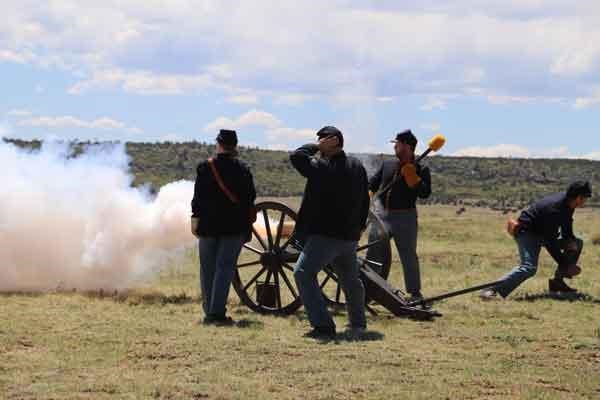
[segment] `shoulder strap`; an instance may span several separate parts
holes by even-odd
[[[208,163],[210,167],[214,177],[218,185],[223,192],[229,199],[232,203],[237,204],[239,203],[239,198],[226,187],[214,163],[214,159],[212,157],[208,159]]]

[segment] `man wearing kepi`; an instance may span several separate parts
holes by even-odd
[[[296,225],[296,235],[304,238],[303,249],[294,270],[294,275],[308,318],[313,329],[305,336],[317,338],[332,338],[336,332],[335,324],[327,309],[326,304],[317,280],[317,274],[327,264],[333,265],[346,298],[350,326],[352,333],[360,333],[366,328],[364,287],[359,277],[359,267],[356,254],[357,243],[366,225],[369,205],[367,174],[363,166],[356,158],[348,156],[343,150],[344,140],[342,133],[336,127],[326,126],[317,132],[318,144],[307,144],[291,152],[290,159],[295,169],[307,179],[305,190]],[[317,152],[321,153],[320,157],[315,157]]]
[[[237,158],[237,133],[231,130],[221,130],[216,139],[217,156],[202,162],[198,165],[192,203],[191,231],[199,240],[200,272],[200,285],[202,296],[202,305],[205,316],[203,322],[207,324],[230,324],[234,322],[226,314],[226,304],[238,257],[244,242],[249,238],[251,227],[251,216],[256,195],[252,174],[246,164]]]
[[[554,293],[571,293],[577,291],[564,283],[564,278],[571,278],[579,274],[581,270],[577,264],[584,242],[573,235],[573,215],[576,208],[583,207],[592,193],[590,182],[577,181],[570,184],[566,192],[557,193],[541,199],[522,212],[517,221],[509,221],[508,228],[509,233],[514,236],[517,243],[521,260],[520,264],[501,279],[502,283],[493,288],[484,290],[480,294],[482,299],[495,299],[499,295],[505,298],[523,282],[537,273],[538,258],[543,245],[549,253],[558,264],[554,278],[549,280],[549,292]]]
[[[402,264],[405,283],[407,292],[411,295],[410,302],[422,299],[421,289],[420,268],[417,249],[418,219],[416,205],[417,198],[428,198],[431,193],[431,176],[428,168],[415,164],[415,151],[418,141],[410,129],[397,134],[396,139],[391,141],[394,145],[396,160],[384,160],[380,168],[369,180],[369,191],[379,194],[375,200],[380,202],[375,208],[382,219],[386,227],[393,238]],[[369,254],[369,259],[377,257]]]

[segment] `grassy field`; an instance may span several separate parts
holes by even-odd
[[[146,398],[169,399],[430,399],[600,399],[600,245],[592,245],[592,239],[600,237],[600,210],[577,211],[575,229],[587,241],[582,258],[583,274],[572,282],[584,295],[577,301],[554,300],[547,295],[547,280],[554,271],[550,257],[544,252],[538,274],[505,301],[482,303],[475,293],[451,299],[434,306],[445,315],[429,323],[396,318],[378,307],[379,316],[369,316],[369,334],[362,340],[353,340],[341,333],[335,341],[321,342],[301,337],[309,327],[302,310],[288,318],[257,315],[241,305],[235,293],[230,293],[230,314],[241,323],[233,327],[207,327],[197,324],[202,317],[198,302],[196,253],[191,250],[184,260],[163,269],[159,276],[146,281],[142,287],[125,293],[85,293],[5,294],[0,296],[0,399]],[[420,208],[420,246],[424,292],[431,295],[497,279],[517,262],[515,244],[504,232],[505,215],[487,210],[470,208],[459,216],[453,207],[435,206]],[[403,288],[398,259],[395,253],[390,281]],[[339,328],[346,324],[346,313],[335,314]]]

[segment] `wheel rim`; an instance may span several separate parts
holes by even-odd
[[[232,284],[241,301],[255,311],[263,313],[290,314],[294,312],[302,305],[293,278],[293,266],[300,253],[290,245],[291,234],[297,218],[296,213],[284,204],[276,202],[262,202],[256,204],[257,214],[257,219],[252,228],[252,240],[245,244],[240,255]]]

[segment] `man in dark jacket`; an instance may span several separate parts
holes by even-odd
[[[510,229],[517,243],[521,260],[520,264],[502,278],[502,283],[491,289],[482,290],[480,298],[487,300],[496,298],[500,295],[505,298],[525,280],[535,275],[537,271],[538,258],[543,245],[558,264],[554,278],[549,280],[549,291],[562,293],[577,292],[564,282],[563,278],[571,278],[580,272],[577,262],[583,248],[583,241],[575,237],[573,233],[573,215],[576,208],[583,207],[592,193],[590,182],[576,181],[569,186],[566,192],[557,193],[543,198],[522,212],[520,216]]]
[[[250,212],[253,206],[256,195],[252,174],[246,164],[237,158],[237,135],[235,131],[221,130],[216,139],[217,156],[202,162],[198,165],[192,203],[191,231],[199,240],[200,272],[200,285],[205,316],[204,323],[228,324],[232,323],[231,318],[226,316],[226,304],[230,286],[233,278],[238,257],[251,229]]]
[[[419,259],[416,252],[417,246],[418,222],[416,204],[417,198],[428,198],[431,193],[431,178],[429,168],[414,164],[415,150],[418,140],[409,129],[398,134],[393,142],[397,160],[384,161],[378,171],[370,178],[369,185],[370,193],[377,193],[375,209],[393,238],[402,263],[405,283],[407,292],[411,295],[411,300],[422,300]],[[369,250],[368,259],[377,259],[376,248]],[[381,187],[382,191],[378,192]]]
[[[335,324],[328,311],[317,280],[317,274],[327,264],[332,264],[338,277],[346,298],[351,331],[359,332],[367,328],[364,307],[364,288],[359,276],[359,267],[356,254],[357,243],[366,224],[369,207],[367,174],[363,166],[356,158],[347,156],[343,150],[343,135],[336,127],[327,126],[316,132],[319,139],[318,144],[307,144],[292,152],[290,159],[295,169],[307,179],[305,190],[296,225],[296,234],[304,239],[303,250],[295,267],[294,274],[301,298],[313,330],[306,335],[310,337],[331,337],[335,335]],[[315,157],[317,152],[322,153],[320,158]]]

